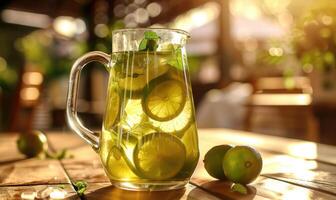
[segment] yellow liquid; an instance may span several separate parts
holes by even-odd
[[[105,169],[112,182],[151,183],[158,181],[163,182],[188,180],[191,176],[197,164],[199,156],[198,146],[197,131],[195,120],[194,109],[189,77],[186,75],[187,71],[182,64],[182,70],[169,64],[174,59],[176,59],[176,54],[169,52],[121,52],[111,55],[117,61],[110,70],[110,76],[108,88],[107,105],[100,142],[100,155]],[[151,174],[144,175],[137,165],[134,159],[135,148],[140,148],[142,139],[145,136],[151,134],[155,136],[155,133],[159,133],[172,135],[181,148],[185,155],[177,155],[177,158],[181,158],[181,167],[173,166],[166,167],[172,170],[170,175],[155,176],[153,179]],[[153,96],[153,103],[149,104],[147,100],[154,92],[151,93],[156,86],[163,85],[162,83],[166,83],[166,87],[172,91],[176,91],[183,90],[183,96],[179,96],[179,102],[172,105],[179,108],[173,109],[168,105],[167,117],[161,112],[160,108],[156,108],[155,103],[163,104],[164,102],[157,100]],[[169,153],[171,147],[163,145],[160,148]],[[151,159],[147,162],[159,162],[160,158]],[[171,84],[175,84],[182,88],[176,88]],[[149,155],[156,152],[144,152]],[[177,98],[174,93],[171,98]],[[157,91],[156,95],[161,95]],[[157,169],[153,169],[154,174]]]

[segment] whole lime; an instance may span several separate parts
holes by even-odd
[[[226,177],[231,181],[236,183],[247,184],[255,180],[260,173],[262,168],[262,159],[260,153],[254,149],[250,147],[246,146],[237,146],[228,150],[223,159],[223,169]]]
[[[217,179],[226,179],[223,169],[222,164],[223,158],[228,150],[232,148],[230,145],[219,145],[210,149],[206,154],[203,161],[204,163],[205,168],[209,175]]]
[[[47,149],[47,139],[44,133],[40,131],[35,131],[32,131],[20,134],[20,135],[17,141],[17,145],[18,149],[20,152],[28,157],[34,157],[38,155]]]

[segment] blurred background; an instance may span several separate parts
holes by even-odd
[[[251,131],[263,134],[302,139],[336,145],[336,5],[333,0],[141,0],[36,0],[32,1],[18,0],[2,0],[0,4],[0,132],[22,131],[31,129],[68,131],[65,119],[65,105],[69,71],[74,60],[87,51],[98,50],[111,53],[111,32],[116,29],[142,27],[161,27],[178,28],[190,32],[191,38],[187,46],[188,59],[199,128],[227,128]],[[83,122],[96,129],[100,128],[105,105],[106,88],[108,76],[103,66],[91,64],[82,74],[79,107]]]

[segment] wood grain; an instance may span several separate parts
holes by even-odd
[[[51,186],[41,185],[35,185],[33,186],[18,186],[4,187],[0,187],[0,199],[3,200],[22,200],[25,194],[28,195],[33,193],[37,193],[42,192],[42,191],[47,189],[47,187],[52,187],[56,188],[59,186],[55,185]],[[67,184],[64,184],[60,185],[63,189],[61,190],[65,191],[65,200],[79,200],[79,198],[76,193],[72,189],[71,185]]]
[[[85,195],[87,199],[112,200],[159,200],[157,199],[164,200],[178,200],[176,199],[185,200],[196,200],[200,199],[205,200],[219,200],[220,198],[214,196],[201,189],[194,186],[190,184],[187,185],[185,189],[166,191],[149,192],[133,191],[124,190],[114,187],[109,184],[99,184],[90,184],[88,191]]]
[[[65,184],[68,195],[66,199],[79,199],[69,183],[84,179],[89,185],[84,197],[91,200],[124,199],[163,199],[213,200],[222,199],[261,199],[336,199],[336,147],[298,140],[269,136],[259,135],[251,133],[224,129],[201,129],[199,132],[200,160],[191,181],[184,190],[180,190],[160,192],[138,192],[121,190],[112,186],[105,174],[97,154],[91,147],[83,142],[77,135],[69,133],[48,133],[49,146],[55,151],[66,149],[74,157],[58,160],[25,159],[16,149],[16,134],[0,134],[0,199],[20,199],[21,191],[38,191],[49,185],[54,186]],[[217,181],[208,175],[204,168],[202,159],[207,151],[212,147],[220,144],[245,145],[252,146],[259,150],[263,158],[263,169],[260,177],[248,187],[248,195],[241,195],[230,190],[231,182]]]

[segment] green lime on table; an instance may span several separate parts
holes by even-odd
[[[20,134],[20,135],[17,141],[17,145],[18,149],[20,152],[28,157],[33,157],[37,156],[46,150],[47,150],[47,139],[43,132],[35,130],[36,131],[32,131]]]
[[[214,178],[224,180],[226,179],[223,169],[222,165],[223,161],[223,159],[227,151],[232,148],[230,145],[219,145],[210,149],[206,154],[203,161],[204,163],[205,168],[209,175],[213,177]]]
[[[231,181],[235,183],[247,184],[255,180],[260,173],[262,168],[262,158],[260,154],[254,149],[250,147],[246,146],[237,146],[227,151],[223,159],[223,169],[226,177]]]
[[[186,101],[186,92],[182,83],[179,81],[171,79],[156,79],[150,83],[148,88],[145,89],[144,96],[142,100],[142,105],[143,109],[148,116],[153,119],[159,121],[167,121],[172,119],[179,115],[183,109]]]
[[[139,141],[134,150],[133,156],[133,160],[136,168],[143,177],[155,180],[166,180],[173,177],[179,173],[183,166],[185,162],[186,158],[186,149],[183,143],[176,137],[172,135],[165,133],[158,132],[152,134],[146,135]]]

